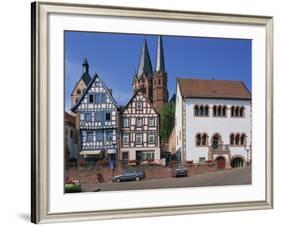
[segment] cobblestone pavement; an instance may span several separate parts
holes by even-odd
[[[251,167],[249,166],[244,168],[237,168],[235,169],[218,171],[205,174],[191,176],[191,177],[174,178],[152,179],[147,179],[140,181],[134,181],[115,183],[109,183],[87,184],[82,184],[82,191],[86,192],[99,191],[108,191],[131,190],[147,189],[164,188],[191,187],[213,186],[230,185],[240,185],[251,184]]]

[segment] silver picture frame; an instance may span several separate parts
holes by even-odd
[[[32,31],[31,35],[32,53],[32,74],[31,102],[32,122],[31,126],[32,130],[31,167],[31,222],[35,223],[58,222],[109,219],[141,217],[162,216],[185,214],[219,212],[248,210],[269,209],[273,208],[273,18],[269,16],[240,15],[200,12],[195,12],[164,10],[144,8],[133,8],[110,6],[56,3],[38,2],[34,2],[31,6],[31,23]],[[48,16],[50,13],[74,15],[95,15],[121,17],[134,17],[152,19],[160,19],[180,21],[190,21],[211,22],[242,25],[245,24],[263,26],[266,30],[266,54],[265,58],[266,68],[266,81],[265,85],[266,93],[266,124],[265,139],[266,173],[265,192],[266,199],[262,201],[253,201],[234,203],[230,202],[221,204],[189,205],[170,206],[129,209],[93,211],[76,212],[50,213],[48,209],[49,200],[48,193],[48,126],[49,89],[48,84]]]

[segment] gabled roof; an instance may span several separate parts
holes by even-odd
[[[135,97],[140,93],[141,93],[142,97],[147,101],[145,102],[149,102],[148,103],[158,116],[159,116],[159,114],[153,106],[148,98],[146,98],[146,97],[142,92],[141,90],[137,90],[136,92],[131,98],[127,104],[120,109],[120,113],[123,113],[124,110],[127,109],[130,104]]]
[[[106,91],[113,103],[118,109],[119,107],[117,103],[110,92],[109,91],[104,82],[101,78],[97,73],[95,73],[92,79],[88,85],[86,89],[81,96],[78,101],[70,110],[74,112],[75,112],[75,111],[82,101],[85,95],[87,94],[88,90],[89,90],[96,79],[97,78],[99,79]]]
[[[150,78],[153,72],[152,66],[150,58],[149,51],[147,45],[146,40],[144,40],[143,46],[140,59],[137,75],[138,80],[140,78],[142,74],[144,74],[149,78]]]
[[[156,68],[156,72],[159,72],[164,73],[165,71],[164,53],[163,46],[162,36],[158,36],[157,51]]]
[[[234,99],[240,99],[251,100],[251,94],[250,92],[242,81],[220,80],[213,80],[193,79],[189,79],[177,78],[177,82],[179,86],[182,97],[195,98],[211,98]]]

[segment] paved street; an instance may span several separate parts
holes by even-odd
[[[230,185],[234,185],[251,184],[251,167],[244,168],[240,168],[228,170],[218,171],[205,174],[195,175],[191,177],[175,178],[151,179],[144,180],[140,181],[136,181],[115,183],[86,184],[82,184],[82,191],[94,191],[100,188],[100,191],[133,190],[142,189],[165,188],[186,187],[211,186]]]

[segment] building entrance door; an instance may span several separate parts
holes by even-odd
[[[225,169],[225,158],[223,157],[219,157],[216,159],[217,163],[217,168],[220,169]]]

